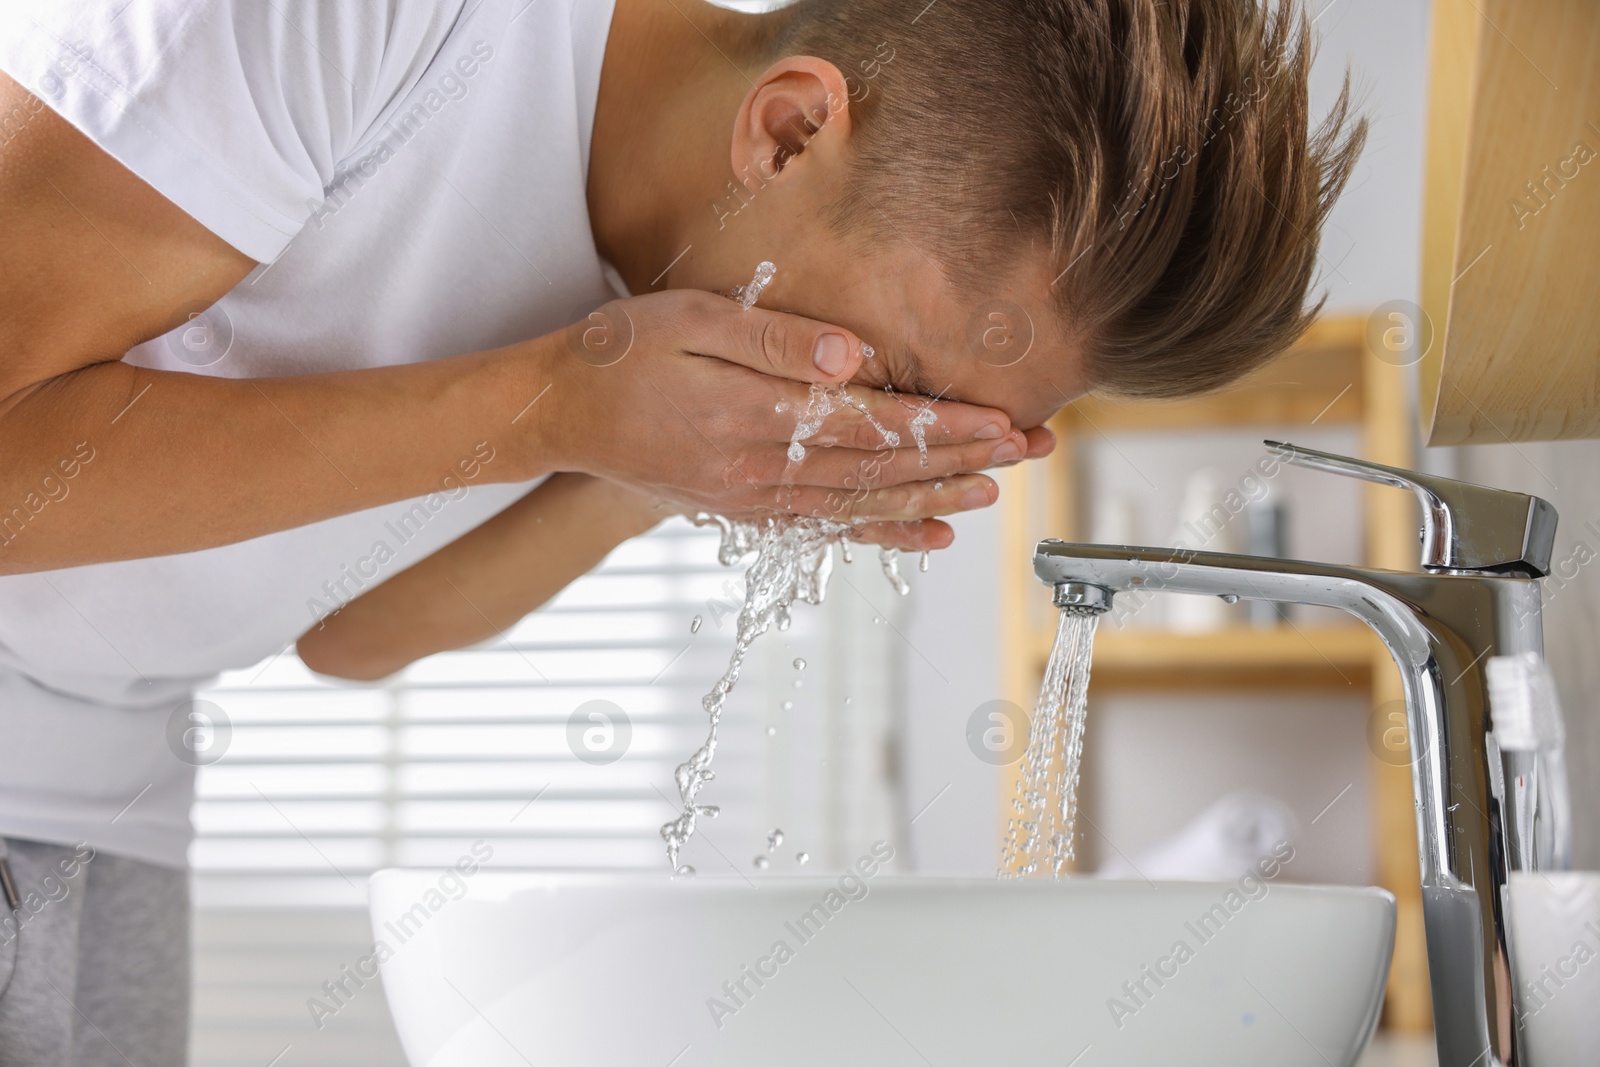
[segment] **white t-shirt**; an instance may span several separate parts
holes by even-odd
[[[0,67],[122,163],[234,247],[264,264],[199,319],[174,308],[175,330],[126,354],[137,365],[243,379],[414,362],[500,346],[553,331],[613,296],[587,220],[585,186],[598,83],[614,0],[143,0],[101,4],[70,0],[6,0],[0,7]],[[509,428],[484,427],[485,445],[439,473],[439,493],[208,551],[0,578],[0,835],[78,844],[176,867],[185,863],[194,772],[181,739],[191,692],[222,670],[245,667],[279,651],[326,612],[466,532],[526,493],[534,483],[488,484]],[[0,539],[29,537],[29,516],[45,508],[94,508],[93,499],[72,493],[72,477],[107,447],[92,432],[47,472],[21,512],[0,511]]]

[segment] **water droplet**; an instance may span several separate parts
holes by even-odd
[[[690,630],[691,634],[697,633],[701,627],[703,622],[703,617],[700,615],[695,615],[692,620],[690,626]]]
[[[748,285],[739,287],[735,290],[736,296],[744,310],[748,311],[756,304],[765,288],[775,275],[776,267],[771,261],[763,261],[758,264],[753,279]]]
[[[756,868],[760,870],[765,870],[769,868],[770,864],[769,858],[765,855],[758,855],[754,857],[753,863]]]
[[[942,490],[944,486],[942,480],[936,480],[934,484],[935,490]]]
[[[798,657],[793,660],[793,665],[796,670],[805,670],[807,666],[806,661],[802,658]]]
[[[880,564],[883,574],[898,594],[903,596],[909,593],[909,586],[900,574],[898,564],[900,553],[898,549],[883,547],[879,548]]]
[[[803,851],[796,854],[796,860],[798,864],[803,865],[809,863],[810,857],[808,853]]]
[[[800,677],[793,680],[793,688],[798,689],[803,688],[803,681]]]
[[[685,864],[678,867],[675,873],[679,876],[686,877],[692,876],[696,874],[695,868],[689,865]]]
[[[931,400],[917,410],[910,423],[908,428],[918,449],[920,465],[924,468],[928,466],[928,450],[926,440],[926,431],[928,427],[937,421],[937,414],[933,409]]]
[[[882,624],[885,620],[880,616],[875,614],[872,620],[873,624]]]
[[[769,852],[774,851],[783,844],[784,838],[784,831],[780,828],[774,828],[768,832],[767,838],[768,848]]]
[[[1230,605],[1237,604],[1240,598],[1237,594],[1222,594],[1220,598],[1223,602]]]
[[[926,573],[929,569],[930,563],[930,553],[927,549],[920,553],[918,568],[920,572]]]
[[[782,711],[791,711],[794,706],[793,700],[785,700],[781,705]]]
[[[853,701],[853,698],[849,696],[845,696],[844,701],[845,706],[851,705]]]
[[[777,730],[775,726],[769,726],[766,728],[766,732],[769,737],[775,736]]]
[[[864,343],[861,345],[863,357],[867,359],[871,359],[875,357],[875,349],[869,344]]]

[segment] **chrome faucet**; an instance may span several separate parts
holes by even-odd
[[[1562,844],[1570,827],[1542,827],[1533,852],[1508,845],[1505,789],[1490,720],[1484,662],[1488,656],[1543,651],[1540,582],[1549,571],[1557,514],[1543,499],[1269,441],[1267,446],[1281,462],[1411,490],[1423,507],[1421,572],[1401,572],[1179,549],[1076,544],[1048,538],[1038,544],[1033,564],[1038,578],[1053,588],[1056,607],[1108,612],[1116,594],[1162,591],[1335,607],[1354,615],[1374,630],[1392,655],[1403,677],[1411,751],[1426,936],[1440,1067],[1532,1067],[1520,1051],[1505,900],[1506,871],[1547,864],[1571,851]]]

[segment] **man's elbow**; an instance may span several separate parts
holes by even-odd
[[[325,626],[302,635],[296,647],[300,660],[311,670],[319,675],[361,682],[377,682],[389,677],[408,664],[390,651],[343,639],[336,631]]]

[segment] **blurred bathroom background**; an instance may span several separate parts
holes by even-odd
[[[481,840],[494,850],[487,866],[665,868],[657,827],[674,813],[672,770],[704,737],[700,697],[727,663],[741,572],[715,563],[716,534],[676,521],[630,545],[497,642],[431,658],[378,686],[334,685],[312,677],[290,651],[225,678],[202,698],[220,726],[215,762],[201,768],[196,847],[196,1067],[402,1064],[379,983],[351,984],[347,970],[370,950],[364,878],[385,865],[450,865]],[[1008,696],[1005,566],[1032,549],[996,509],[957,518],[958,541],[922,574],[907,560],[910,596],[895,596],[870,549],[836,571],[827,603],[760,641],[730,704],[708,801],[723,808],[685,854],[696,867],[759,876],[758,855],[776,872],[827,869],[881,838],[896,842],[903,872],[993,874],[1001,816],[1002,771],[972,741],[978,710]],[[1372,777],[1382,761],[1367,687],[1313,684],[1090,689],[1082,867],[1205,871],[1229,862],[1227,825],[1294,841],[1292,880],[1356,884],[1377,881]],[[1392,300],[1417,301],[1428,15],[1425,0],[1312,0],[1322,41],[1313,108],[1334,98],[1348,61],[1373,127],[1367,152],[1325,235],[1322,277],[1329,316],[1365,317]],[[1249,474],[1266,436],[1347,454],[1363,450],[1360,425],[1263,424],[1178,432],[1158,428],[1083,434],[1072,458],[1086,537],[1169,544],[1187,520],[1186,497],[1213,498]],[[1598,541],[1600,444],[1561,444],[1422,450],[1426,468],[1547,496],[1563,514],[1556,558]],[[1594,811],[1600,802],[1600,725],[1585,698],[1600,687],[1599,665],[1578,645],[1600,620],[1600,581],[1588,567],[1554,591],[1547,609],[1548,650],[1565,698],[1576,805]],[[1256,508],[1255,523],[1277,521],[1284,555],[1359,563],[1365,554],[1365,496],[1354,483],[1290,471],[1270,481],[1270,512]],[[1250,623],[1246,605],[1215,621],[1154,602],[1126,625],[1161,630]],[[1579,842],[1578,867],[1600,865],[1600,841]],[[1296,612],[1283,625],[1312,629],[1328,621]],[[1250,516],[1225,533],[1250,549]],[[1174,842],[1205,811],[1211,830]]]

